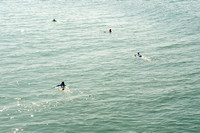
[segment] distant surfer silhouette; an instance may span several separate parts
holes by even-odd
[[[63,80],[62,83],[59,85],[56,86],[59,87],[60,86],[62,90],[64,90],[66,85],[65,84]]]
[[[52,22],[56,22],[55,18],[54,20],[53,18]]]
[[[139,53],[135,54],[135,56],[142,57],[142,55],[138,52]]]
[[[108,32],[111,33],[112,33],[112,30],[110,28]],[[107,31],[104,31],[105,34]]]

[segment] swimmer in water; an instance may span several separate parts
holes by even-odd
[[[62,82],[59,86],[58,84],[57,87],[60,86],[62,90],[64,90],[66,85],[65,84],[63,80]]]
[[[55,18],[54,20],[53,18],[52,22],[56,22]]]
[[[139,53],[135,54],[135,56],[142,57],[142,55],[138,52]]]
[[[112,31],[110,28],[108,32],[111,33]],[[105,34],[107,31],[104,31]]]

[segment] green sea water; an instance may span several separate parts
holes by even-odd
[[[200,132],[200,29],[200,0],[136,0],[32,0],[0,0],[0,92],[0,133],[144,133],[196,133]],[[65,81],[67,89],[62,91],[55,87],[63,81]],[[133,55],[139,51],[144,57],[138,58]],[[51,22],[54,18],[58,22]],[[112,33],[107,32],[112,28]]]

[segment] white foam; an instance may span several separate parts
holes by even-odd
[[[147,57],[143,56],[141,58],[147,61],[151,62],[151,59]]]
[[[150,62],[152,61],[150,58],[142,55],[142,57],[135,56],[137,55],[135,54],[131,57],[139,58],[147,61]]]

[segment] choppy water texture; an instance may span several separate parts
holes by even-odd
[[[200,132],[200,126],[200,51],[200,0],[101,0],[0,0],[0,77],[0,133],[18,132],[35,133],[81,133],[79,132],[91,133],[95,132],[102,133],[113,132],[111,133],[142,132]],[[62,81],[65,81],[68,87],[64,92],[54,87]],[[133,55],[139,51],[143,56],[143,58],[137,58]],[[107,33],[111,27],[112,33]],[[58,22],[51,22],[54,18]]]

